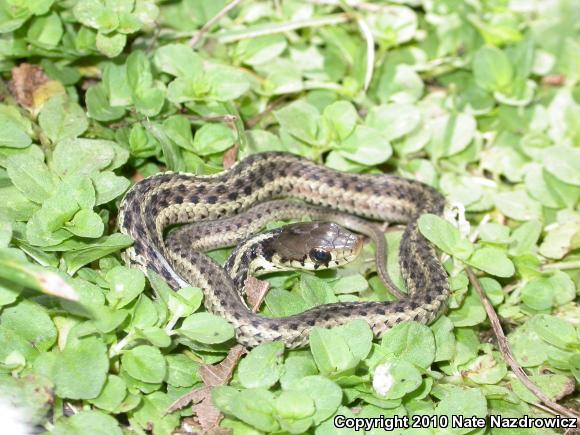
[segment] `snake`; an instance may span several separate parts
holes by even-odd
[[[371,239],[375,245],[375,263],[378,276],[389,292],[397,298],[406,297],[391,279],[385,267],[387,245],[383,233],[376,225],[358,217],[317,206],[294,201],[282,200],[274,200],[257,204],[249,210],[234,216],[216,221],[203,221],[181,226],[168,234],[165,240],[166,246],[171,249],[184,243],[192,250],[206,252],[221,248],[235,246],[245,240],[246,249],[264,250],[264,247],[251,245],[266,242],[263,238],[255,240],[250,238],[272,221],[287,220],[307,218],[319,221],[331,221],[342,227],[341,231],[347,228]],[[248,276],[247,272],[262,272],[251,265],[240,265],[236,262],[236,267],[225,268],[234,281],[239,292],[242,297],[246,290],[244,283]],[[269,233],[274,237],[282,238],[289,244],[293,244],[293,252],[285,249],[286,257],[297,257],[304,247],[292,239],[301,237],[300,232],[289,230],[284,233],[275,232]],[[292,269],[284,267],[283,257],[278,256],[277,263],[263,264],[264,268],[279,271]],[[315,239],[314,234],[319,227],[313,224],[300,227],[305,235]],[[302,262],[294,262],[294,268],[308,270],[310,265],[304,262],[309,260],[316,262],[311,256],[306,255]],[[340,255],[339,249],[347,250],[347,246],[340,246],[336,242],[327,255]],[[329,234],[319,231],[320,242],[324,243]],[[168,284],[174,288],[180,287],[178,283],[168,277]],[[332,264],[334,268],[349,262],[341,259],[340,264]],[[247,257],[245,261],[258,261],[259,258]],[[278,244],[277,251],[284,250],[284,246]],[[242,255],[243,251],[238,250]]]
[[[296,223],[248,237],[240,242],[232,252],[225,263],[224,268],[233,281],[241,296],[243,296],[247,279],[251,276],[257,277],[267,273],[299,269],[313,271],[339,267],[353,261],[360,254],[363,244],[363,238],[334,222],[315,222]],[[178,250],[178,244],[188,243],[189,239],[185,238],[168,239],[167,244]]]
[[[174,287],[195,286],[203,290],[205,307],[210,312],[226,319],[234,328],[237,342],[250,348],[270,341],[282,341],[288,349],[307,346],[310,332],[316,327],[329,328],[346,324],[354,320],[365,320],[378,338],[394,326],[406,321],[416,321],[428,325],[443,312],[450,294],[448,278],[434,246],[419,232],[419,218],[424,214],[442,215],[445,205],[444,197],[432,187],[420,181],[388,174],[352,173],[337,171],[300,156],[283,152],[264,152],[250,155],[223,172],[210,175],[170,172],[155,174],[134,184],[125,195],[119,206],[118,224],[120,231],[133,239],[134,243],[122,254],[125,262],[144,271],[157,273]],[[408,294],[403,298],[392,301],[339,302],[318,306],[297,314],[285,317],[267,317],[251,311],[240,296],[239,286],[224,268],[203,252],[193,249],[191,239],[187,238],[188,230],[170,231],[180,224],[201,225],[218,239],[240,239],[235,226],[223,222],[245,213],[249,217],[260,204],[282,199],[301,202],[333,212],[369,222],[394,222],[405,224],[399,248],[399,264]],[[265,261],[271,261],[277,252],[266,248],[259,253]],[[267,218],[259,212],[255,212],[255,220]]]

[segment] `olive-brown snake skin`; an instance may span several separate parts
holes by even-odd
[[[309,332],[315,327],[333,327],[357,319],[366,320],[377,337],[396,324],[409,320],[429,323],[442,312],[450,292],[447,275],[436,255],[435,248],[419,233],[417,221],[422,214],[429,213],[441,215],[445,204],[443,197],[431,187],[414,180],[388,175],[341,173],[297,156],[284,153],[270,152],[251,155],[220,174],[204,176],[182,173],[162,173],[146,178],[133,186],[122,201],[119,216],[119,230],[133,238],[135,244],[125,252],[124,258],[130,265],[158,273],[174,287],[189,285],[203,288],[205,308],[229,321],[235,328],[237,341],[247,346],[255,346],[264,342],[280,340],[289,348],[307,345]],[[191,249],[191,240],[167,244],[164,239],[166,231],[171,225],[221,219],[251,210],[256,204],[278,198],[296,199],[331,210],[377,221],[407,223],[400,245],[400,265],[409,295],[404,299],[388,302],[346,302],[323,305],[289,317],[270,318],[248,311],[236,285],[223,268],[203,253]],[[229,229],[220,221],[215,223],[215,233],[227,239]]]

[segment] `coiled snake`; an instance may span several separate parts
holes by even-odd
[[[437,317],[444,307],[450,292],[446,273],[438,259],[434,247],[419,233],[417,220],[424,213],[442,214],[445,202],[442,196],[431,187],[414,180],[388,175],[341,173],[297,156],[285,153],[271,152],[251,155],[224,172],[209,177],[183,173],[162,173],[146,178],[133,186],[122,201],[119,216],[119,230],[133,238],[135,244],[124,253],[125,260],[131,265],[158,273],[174,288],[187,285],[203,288],[205,306],[209,311],[225,318],[235,327],[237,341],[247,346],[255,346],[264,342],[280,340],[292,348],[307,345],[309,331],[316,326],[333,327],[357,319],[366,320],[376,336],[398,323],[409,320],[429,323]],[[300,200],[316,206],[313,210],[325,210],[330,218],[335,211],[338,217],[347,214],[370,220],[407,223],[400,243],[400,265],[409,295],[404,299],[388,302],[343,302],[319,306],[293,316],[278,318],[265,317],[249,311],[240,295],[239,284],[233,281],[223,268],[202,252],[191,249],[197,243],[205,248],[228,245],[247,236],[249,230],[240,232],[240,226],[232,223],[236,215],[244,212],[255,225],[270,218],[264,204],[259,212],[252,212],[257,204],[279,198]],[[168,243],[164,238],[171,225],[195,222],[194,229],[179,229],[170,235]],[[287,213],[273,205],[270,209],[278,212],[277,218],[292,218],[292,209]],[[267,257],[275,254],[270,251],[260,254]],[[199,241],[191,239],[192,234],[197,234]],[[196,232],[195,225],[201,228]]]

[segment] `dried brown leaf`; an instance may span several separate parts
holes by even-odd
[[[239,145],[236,143],[233,147],[229,148],[224,154],[223,161],[223,165],[224,169],[228,169],[230,168],[236,163],[237,155],[239,149]]]
[[[200,388],[191,391],[183,396],[174,401],[169,407],[166,412],[170,413],[183,408],[191,403],[195,405],[209,397],[210,390],[208,386]]]
[[[541,83],[545,85],[553,86],[560,87],[558,86],[563,86],[566,82],[566,77],[567,76],[559,74],[561,75],[550,75],[546,76],[541,79]]]
[[[228,383],[239,360],[246,350],[242,345],[235,345],[230,351],[223,361],[216,365],[202,365],[199,369],[199,373],[205,385],[209,387],[225,385]]]
[[[42,68],[37,65],[23,63],[12,69],[12,79],[9,85],[10,91],[18,103],[32,112],[36,113],[48,99],[55,95],[61,94],[65,93],[65,89],[60,82],[50,79],[45,73]]]
[[[260,280],[252,276],[249,276],[245,283],[245,286],[247,297],[248,302],[251,307],[253,312],[257,312],[270,287],[268,282]]]
[[[223,414],[213,404],[210,397],[208,396],[201,402],[192,407],[197,417],[197,421],[204,432],[207,433],[217,428],[220,422],[223,418]]]

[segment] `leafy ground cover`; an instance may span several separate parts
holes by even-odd
[[[0,70],[3,77],[0,107],[0,393],[23,407],[31,422],[54,434],[145,433],[166,434],[198,426],[215,432],[230,429],[237,433],[357,433],[333,427],[333,416],[467,415],[550,416],[549,410],[520,383],[500,353],[481,302],[465,271],[468,265],[478,273],[482,287],[500,317],[516,360],[545,394],[568,408],[578,409],[576,386],[580,376],[580,314],[576,301],[580,268],[580,87],[579,3],[569,0],[533,2],[514,0],[351,2],[328,0],[238,1],[223,15],[224,1],[80,0],[1,0],[0,5]],[[279,342],[258,346],[237,362],[239,348],[222,362],[234,345],[232,326],[202,309],[203,292],[191,287],[173,294],[161,279],[125,267],[118,254],[132,242],[114,228],[118,203],[133,181],[165,169],[206,174],[219,172],[237,157],[268,150],[287,150],[343,171],[396,173],[435,185],[459,211],[454,224],[434,216],[423,216],[419,229],[443,251],[453,290],[449,311],[430,327],[406,322],[374,341],[367,324],[356,322],[331,330],[315,330],[306,349],[285,351]],[[265,315],[286,316],[325,302],[390,299],[373,270],[371,245],[358,261],[337,272],[311,274],[295,272],[273,276],[262,310]],[[402,287],[397,261],[399,231],[387,232],[389,272]],[[492,433],[543,433],[549,430],[493,429]],[[434,425],[408,433],[437,433]],[[453,429],[458,433],[483,433],[486,429]],[[227,250],[213,255],[223,261]],[[185,402],[174,402],[193,390]]]

